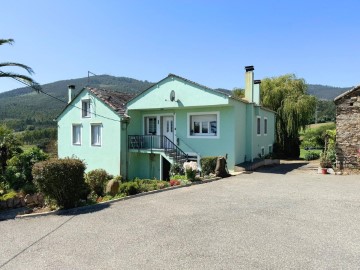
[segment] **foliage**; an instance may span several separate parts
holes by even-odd
[[[147,192],[153,190],[162,189],[170,186],[169,182],[159,180],[143,179],[135,179],[134,181],[126,182],[121,184],[119,189],[119,193],[125,194],[126,196],[133,195],[144,192]]]
[[[307,88],[304,80],[298,78],[292,74],[282,76],[270,78],[266,78],[262,80],[261,89],[261,97],[262,105],[276,112],[276,132],[275,136],[278,147],[278,151],[285,157],[298,158],[300,153],[299,131],[307,125],[314,114],[314,110],[316,106],[316,97],[307,95]]]
[[[126,195],[126,196],[133,195],[140,193],[140,187],[138,183],[139,182],[133,181],[135,182],[126,182],[121,184],[119,188],[119,193],[122,193]]]
[[[304,156],[304,159],[308,161],[313,160],[319,159],[320,155],[319,153],[312,151],[307,151]]]
[[[305,131],[302,137],[302,141],[301,144],[302,148],[306,149],[307,148],[324,148],[325,146],[325,138],[328,137],[332,136],[333,138],[333,143],[335,139],[335,134],[329,133],[328,134],[328,130],[335,130],[336,126],[335,123],[328,123],[330,124],[326,124],[316,127],[318,128],[309,128],[305,129]]]
[[[17,197],[17,193],[15,191],[11,190],[8,191],[8,192],[3,195],[0,196],[0,201],[5,201],[9,199]]]
[[[210,157],[202,157],[200,160],[201,168],[203,175],[208,175],[211,173],[215,174],[215,170],[217,161],[217,157],[213,156],[208,156]]]
[[[331,161],[325,152],[321,154],[320,159],[320,167],[323,168],[332,168],[332,163]]]
[[[179,180],[175,179],[171,179],[169,182],[170,186],[173,186],[180,185],[181,182]]]
[[[32,190],[35,188],[31,185],[33,184],[32,168],[35,163],[46,160],[49,156],[43,152],[43,151],[36,147],[27,150],[19,154],[14,155],[7,163],[6,174],[6,179],[9,183],[12,188],[18,190],[26,185],[29,185],[24,188],[28,190]]]
[[[186,180],[186,176],[184,175],[178,175],[180,174],[171,176],[171,179],[184,180]]]
[[[8,72],[0,70],[0,78],[3,77],[12,78],[22,82],[27,85],[31,86],[32,88],[38,92],[41,90],[41,86],[30,77],[25,75],[17,74],[12,72]],[[32,69],[30,67],[23,64],[12,62],[3,62],[5,63],[0,63],[0,68],[7,67],[17,67],[21,68],[25,70],[31,75],[34,73]],[[13,45],[14,41],[13,39],[12,39],[0,39],[0,45],[7,44]]]
[[[78,204],[80,199],[85,199],[90,192],[84,180],[84,172],[86,167],[82,160],[66,158],[64,159],[53,159],[36,163],[33,167],[32,173],[34,178],[34,182],[40,192],[52,199],[56,201],[57,205],[63,208],[70,208],[74,207]]]
[[[315,123],[315,119],[317,123],[334,122],[336,119],[336,108],[335,104],[333,100],[317,100],[316,113],[313,117],[311,121],[313,123]],[[315,118],[316,115],[316,120]]]
[[[6,170],[7,162],[8,159],[12,158],[13,155],[22,151],[19,146],[20,146],[20,143],[13,131],[6,127],[7,126],[0,125],[0,164],[1,174],[4,175]]]
[[[19,139],[25,144],[39,144],[39,141],[44,141],[57,140],[57,128],[40,128],[42,129],[26,130],[20,134]]]
[[[179,163],[173,163],[170,168],[170,175],[184,175],[184,170],[181,164]]]
[[[86,173],[85,178],[86,183],[88,184],[91,190],[95,192],[98,196],[102,196],[104,195],[104,191],[105,185],[108,180],[110,180],[109,174],[104,170],[102,169],[95,169]]]
[[[232,97],[233,95],[236,99],[237,98],[241,99],[245,97],[245,90],[241,88],[234,88],[232,91]]]

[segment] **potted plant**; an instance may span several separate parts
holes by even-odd
[[[332,168],[332,163],[328,156],[327,155],[323,153],[320,158],[320,165],[322,173],[323,174],[327,174],[327,170],[328,168]]]

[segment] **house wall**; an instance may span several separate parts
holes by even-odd
[[[254,114],[253,119],[253,147],[252,154],[253,158],[258,158],[262,153],[262,148],[264,148],[264,155],[269,154],[269,145],[271,148],[271,153],[275,139],[275,115],[274,113],[261,108],[262,107],[255,106]],[[257,134],[257,120],[258,116],[260,119],[260,135]],[[267,120],[267,132],[265,133],[264,125],[264,121],[265,117]]]
[[[73,106],[69,106],[60,116],[58,119],[58,154],[59,158],[71,157],[74,156],[85,161],[87,167],[86,171],[100,168],[104,169],[109,173],[115,175],[120,175],[120,155],[121,151],[120,146],[120,136],[121,130],[120,117],[107,107],[99,100],[95,97],[89,95],[88,91],[84,90],[76,98],[71,105],[81,108],[83,99],[90,99],[94,114],[91,115],[91,118],[83,118],[81,109],[74,108]],[[91,124],[98,124],[102,123],[102,141],[101,146],[91,146]],[[72,124],[81,124],[81,145],[73,145],[72,140]],[[108,119],[101,117],[96,114],[110,118]]]
[[[344,167],[360,167],[360,87],[359,89],[351,92],[336,102],[336,146],[337,166],[342,169]]]
[[[161,179],[161,154],[142,153],[130,152],[129,155],[129,171],[128,179],[133,179],[137,177],[144,179]]]
[[[196,153],[202,157],[209,156],[224,156],[228,153],[228,164],[229,168],[233,168],[236,160],[235,153],[234,122],[228,119],[234,119],[234,108],[230,106],[210,106],[199,108],[194,107],[188,108],[175,108],[159,110],[149,110],[135,111],[129,110],[129,115],[131,118],[131,122],[129,125],[129,135],[144,135],[144,117],[150,115],[157,115],[161,116],[168,115],[173,115],[175,120],[174,142],[177,143],[178,147],[187,153]],[[190,125],[188,115],[190,113],[218,113],[219,117],[218,126],[220,133],[216,138],[210,136],[198,137],[197,138],[189,136],[189,131]],[[133,163],[135,167],[141,167],[142,164]],[[135,168],[137,172],[140,168]],[[159,126],[160,122],[156,123]]]
[[[168,77],[143,93],[142,93],[133,100],[128,103],[128,109],[131,110],[156,109],[166,109],[187,107],[212,106],[226,105],[229,104],[228,98],[225,94],[217,93],[204,87],[202,87],[179,79],[175,77]],[[175,101],[170,101],[170,94],[172,90],[175,92]]]
[[[232,105],[234,106],[234,115],[232,119],[233,119],[234,131],[234,158],[235,160],[234,165],[239,164],[245,162],[245,159],[249,157],[248,153],[247,138],[247,123],[246,119],[247,115],[247,105],[236,101],[232,101]]]

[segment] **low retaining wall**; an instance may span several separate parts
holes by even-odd
[[[27,194],[24,198],[23,196],[11,198],[4,201],[0,199],[0,209],[2,210],[7,209],[18,208],[28,206],[43,206],[44,204],[44,198],[43,194],[39,193],[31,195]]]

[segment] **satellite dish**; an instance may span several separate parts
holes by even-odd
[[[175,99],[175,92],[173,89],[170,94],[170,101],[174,101]]]

